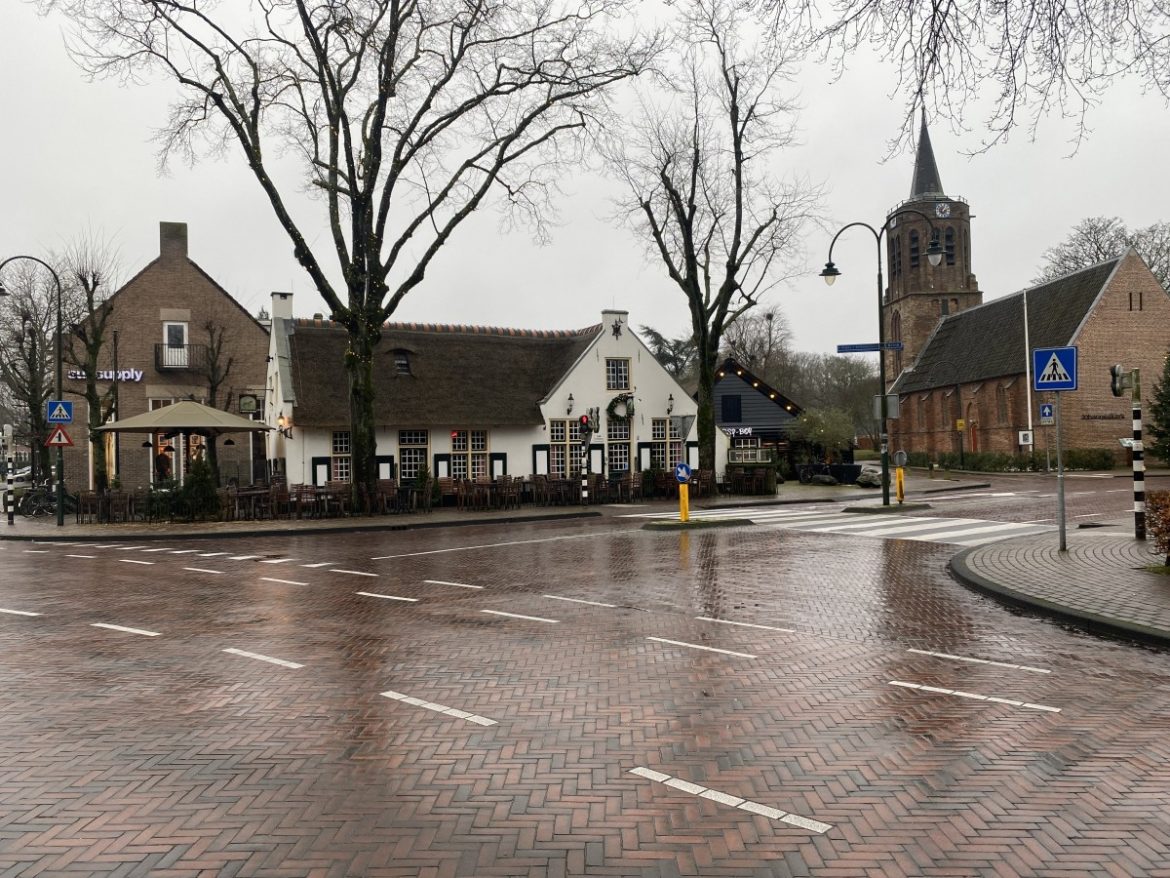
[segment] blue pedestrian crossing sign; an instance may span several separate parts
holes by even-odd
[[[71,424],[73,421],[73,402],[60,400],[48,400],[46,404],[47,410],[47,422],[54,424]]]
[[[692,474],[692,471],[688,464],[684,462],[680,462],[675,465],[674,472],[676,481],[681,484],[689,482]]]
[[[1033,389],[1038,392],[1047,391],[1076,391],[1078,386],[1077,375],[1077,349],[1074,345],[1069,347],[1037,348],[1032,351],[1033,381]]]

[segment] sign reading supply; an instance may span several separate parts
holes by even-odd
[[[111,370],[100,370],[95,373],[95,379],[101,381],[136,382],[142,382],[144,375],[143,370],[133,369],[122,369],[117,371]],[[66,377],[71,380],[85,380],[86,376],[85,371],[76,369],[67,371]]]

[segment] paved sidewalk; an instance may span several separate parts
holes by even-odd
[[[965,550],[951,559],[951,571],[965,584],[1011,602],[1097,630],[1170,644],[1170,576],[1145,569],[1163,563],[1166,558],[1156,553],[1152,541],[1140,542],[1133,538],[1133,518],[1111,522],[1109,528],[1073,530],[1068,533],[1068,551],[1060,553],[1056,533],[1006,540]]]

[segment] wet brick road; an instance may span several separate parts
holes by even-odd
[[[950,582],[944,568],[953,547],[754,527],[687,534],[644,532],[629,521],[604,521],[361,535],[58,546],[0,543],[0,875],[495,876],[815,876],[1170,875],[1170,654],[1083,636],[1003,608]]]

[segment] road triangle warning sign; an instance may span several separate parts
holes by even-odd
[[[50,410],[48,417],[48,422],[56,422],[61,421],[66,422],[71,420],[71,414],[62,403],[58,402],[56,406]]]
[[[1039,382],[1047,384],[1052,383],[1067,383],[1071,381],[1071,377],[1058,357],[1054,352],[1040,375]]]
[[[62,426],[56,426],[45,442],[45,446],[50,448],[59,447],[69,447],[73,446],[73,442]]]

